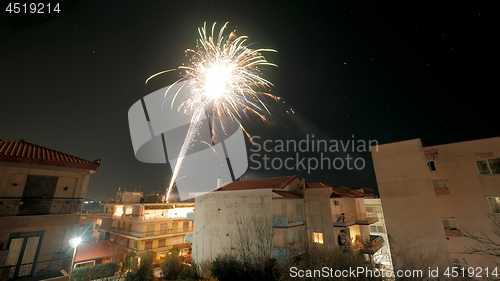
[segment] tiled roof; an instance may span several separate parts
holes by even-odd
[[[98,259],[106,257],[110,257],[113,256],[115,251],[114,248],[109,241],[101,241],[97,242],[87,243],[82,243],[78,245],[75,257],[75,262],[79,262]]]
[[[294,194],[290,192],[285,191],[273,190],[273,192],[279,195],[280,195],[285,198],[292,199],[301,199],[302,197],[296,194]]]
[[[260,189],[264,189],[268,188],[273,189],[281,189],[287,186],[292,180],[296,178],[301,178],[298,176],[289,176],[285,177],[280,177],[260,179],[249,180],[235,181],[228,184],[216,190],[219,191],[244,190]]]
[[[362,192],[343,187],[337,188],[339,187],[332,187],[332,195],[329,197],[332,198],[374,198],[374,196],[370,194],[366,194]]]
[[[329,187],[331,188],[332,186],[326,184],[319,182],[321,183],[310,183],[306,184],[306,188],[325,188]]]
[[[100,159],[92,161],[65,153],[39,145],[27,142],[23,139],[19,140],[0,140],[0,161],[39,165],[57,166],[62,167],[77,168],[95,170],[97,171],[100,165]]]

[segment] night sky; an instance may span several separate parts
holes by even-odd
[[[188,62],[183,50],[196,47],[197,29],[206,21],[210,26],[215,20],[220,28],[226,21],[230,22],[227,32],[237,29],[237,35],[246,35],[261,48],[277,49],[278,53],[263,53],[268,60],[279,65],[263,71],[263,75],[275,85],[271,93],[282,98],[281,102],[267,101],[271,108],[270,125],[254,117],[243,121],[249,133],[260,138],[260,145],[266,140],[303,140],[308,136],[317,140],[377,140],[379,144],[421,138],[425,146],[498,136],[500,127],[498,104],[499,59],[498,10],[490,0],[488,6],[481,1],[447,1],[447,5],[422,1],[334,1],[330,4],[318,1],[87,1],[66,1],[64,14],[45,21],[30,15],[10,17],[4,11],[0,17],[0,139],[9,140],[21,139],[91,160],[102,159],[100,170],[90,180],[86,197],[98,200],[114,198],[118,187],[147,192],[164,188],[171,174],[169,165],[142,163],[135,159],[128,124],[128,109],[140,98],[175,81],[177,74],[162,75],[146,85],[145,81],[150,75]],[[350,157],[364,159],[366,165],[362,170],[328,169],[310,171],[249,169],[246,175],[248,179],[299,174],[309,182],[322,182],[337,186],[377,188],[370,152],[354,152]],[[297,153],[271,152],[268,157],[284,159]],[[318,152],[300,153],[300,157],[320,157]],[[347,153],[324,153],[332,159]],[[215,182],[207,182],[208,186],[215,187]],[[292,107],[295,114],[286,114]]]

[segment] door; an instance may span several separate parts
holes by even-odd
[[[9,248],[9,253],[5,265],[10,266],[9,279],[14,278],[29,277],[33,275],[35,270],[37,260],[40,249],[43,236],[43,231],[37,231],[39,232],[19,233],[14,233],[10,235]]]
[[[20,207],[19,215],[40,215],[49,214],[52,206],[52,200],[54,196],[57,183],[59,177],[28,175],[26,183],[23,192],[23,203]]]

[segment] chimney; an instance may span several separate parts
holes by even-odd
[[[217,189],[221,187],[222,187],[222,179],[223,178],[219,177],[217,179],[217,188],[216,186]]]

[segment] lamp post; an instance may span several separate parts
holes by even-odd
[[[73,255],[72,254],[72,259],[69,272],[70,278],[71,278],[72,271],[74,266],[74,261],[75,259],[77,246],[81,243],[81,239],[80,237],[76,237],[69,240],[70,246],[74,248]]]

